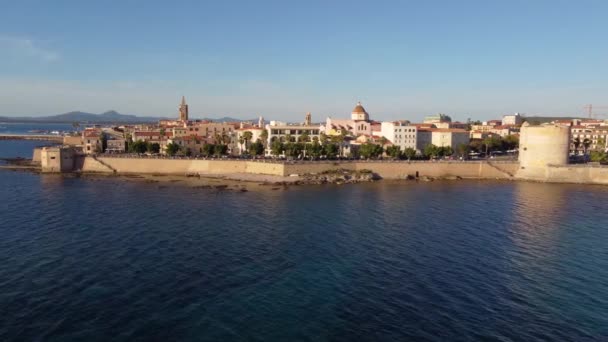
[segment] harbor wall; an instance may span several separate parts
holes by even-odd
[[[428,177],[455,177],[479,179],[510,179],[519,167],[519,163],[513,162],[490,163],[485,161],[475,162],[438,162],[418,161],[414,162],[400,161],[360,161],[294,162],[283,162],[240,160],[218,160],[172,159],[124,158],[83,156],[76,169],[85,172],[97,172],[151,174],[185,175],[198,174],[234,174],[238,173],[261,174],[283,176],[320,173],[330,170],[342,169],[354,171],[370,170],[385,179],[401,179],[409,176]]]

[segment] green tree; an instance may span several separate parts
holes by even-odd
[[[519,137],[515,135],[508,135],[502,139],[503,144],[504,148],[508,150],[512,150],[518,148],[519,144]]]
[[[249,153],[252,155],[256,156],[263,155],[264,153],[264,147],[259,138],[258,140],[250,145],[249,149]]]
[[[442,146],[444,147],[439,147],[438,150],[440,156],[452,156],[454,153],[453,148],[452,150],[451,146]]]
[[[139,153],[137,154],[145,153],[147,149],[147,144],[145,141],[141,140],[138,140],[130,144],[129,148],[129,152],[134,153]]]
[[[166,145],[166,151],[167,155],[172,156],[174,156],[180,150],[180,146],[174,143],[170,143]]]
[[[328,136],[324,133],[320,133],[319,138],[319,143],[322,145],[324,145],[328,143]]]
[[[586,154],[587,154],[589,147],[592,143],[591,139],[585,138],[582,143],[583,145],[585,155]]]
[[[387,146],[386,149],[386,154],[392,158],[394,159],[398,159],[401,157],[401,153],[400,146],[396,145],[391,145],[393,146]]]
[[[148,149],[149,152],[154,153],[156,154],[160,152],[160,144],[158,143],[153,143],[150,145],[150,149]]]
[[[312,140],[314,141],[313,142],[310,146],[309,154],[315,159],[319,159],[323,152],[323,148],[319,143],[317,138],[317,141]]]
[[[250,131],[245,131],[244,133],[243,131],[242,137],[245,143],[245,150],[249,150],[249,144],[252,139],[253,135],[254,134]]]
[[[436,158],[438,155],[439,157],[439,148],[433,144],[429,144],[427,145],[426,145],[423,152],[425,157],[430,158],[428,159]]]
[[[260,134],[260,138],[263,144],[264,148],[266,148],[268,143],[268,130],[264,128]]]
[[[215,146],[214,144],[205,143],[202,147],[202,155],[208,157],[214,154]]]
[[[414,159],[415,158],[417,153],[415,149],[409,147],[404,149],[403,154],[408,160]]]
[[[228,146],[224,144],[215,144],[213,150],[213,154],[216,156],[221,156],[226,155],[228,150]]]
[[[275,156],[278,156],[282,154],[284,150],[284,144],[278,139],[277,139],[271,143],[271,154]]]
[[[490,152],[500,149],[502,146],[502,142],[501,138],[495,135],[493,135],[483,140],[483,144],[485,148],[486,155],[487,157]]]
[[[364,159],[376,158],[382,154],[383,150],[382,146],[372,143],[365,143],[361,145],[360,150],[360,154]]]
[[[336,158],[339,151],[339,150],[336,144],[332,143],[328,143],[324,145],[323,146],[323,155],[325,155],[328,159],[332,159]]]
[[[468,144],[462,143],[457,146],[457,152],[459,156],[463,159],[466,159],[468,155],[469,151],[470,148]]]
[[[591,151],[590,154],[590,160],[593,162],[598,162],[603,163],[608,162],[608,155],[603,151]]]
[[[299,136],[298,141],[299,142],[303,142],[305,143],[310,142],[310,136],[308,132],[306,131],[305,131]]]

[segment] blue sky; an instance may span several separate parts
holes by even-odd
[[[253,118],[259,115],[280,120],[301,120],[307,111],[313,112],[313,120],[348,116],[356,101],[360,100],[374,119],[404,119],[419,120],[426,115],[441,112],[460,120],[491,118],[514,112],[548,115],[582,115],[584,104],[608,105],[608,45],[604,43],[608,32],[608,1],[513,0],[509,1],[201,1],[38,1],[3,1],[0,13],[0,115],[45,115],[77,110],[100,112],[111,109],[140,115],[175,116],[181,95],[186,95],[193,116]]]

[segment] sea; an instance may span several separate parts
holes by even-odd
[[[0,341],[608,341],[608,186],[598,186],[489,181],[381,182],[367,184],[303,186],[235,192],[133,181],[117,177],[95,178],[40,174],[0,169]],[[33,142],[0,140],[0,157],[30,156]]]

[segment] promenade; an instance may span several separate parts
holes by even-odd
[[[0,134],[0,140],[29,140],[46,141],[63,142],[63,136],[57,135],[37,135],[17,134]]]

